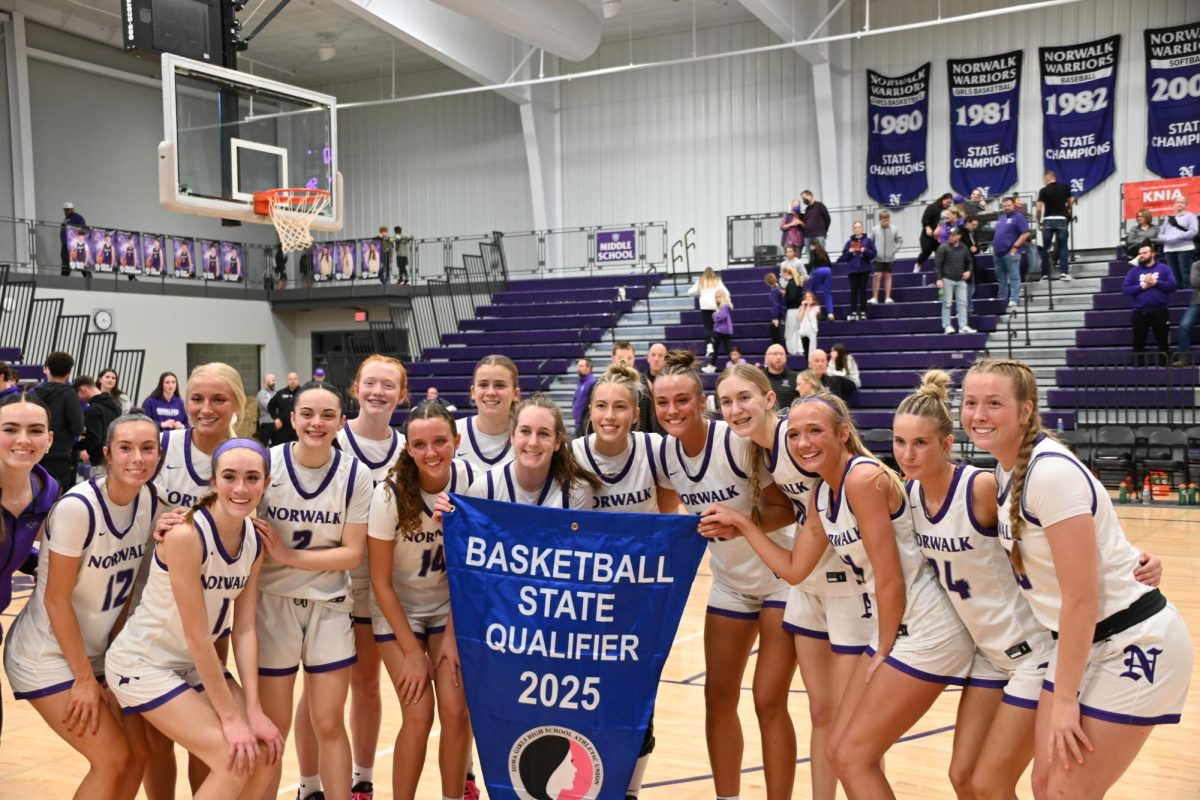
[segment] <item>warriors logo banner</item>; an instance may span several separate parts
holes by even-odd
[[[1148,130],[1146,165],[1153,172],[1165,178],[1182,177],[1200,177],[1200,51],[1200,21],[1174,27],[1145,30]]]
[[[1017,148],[1022,52],[1014,52],[972,59],[949,60],[947,64],[951,123],[950,134],[951,161],[950,182],[953,190],[968,196],[976,188],[982,188],[986,197],[1001,193],[1017,183]]]
[[[445,516],[445,542],[454,625],[467,697],[488,795],[496,800],[606,800],[623,798],[651,715],[657,685],[706,542],[696,531],[696,517],[571,511],[515,505],[453,495],[455,511]]]
[[[926,150],[930,63],[926,64],[913,72],[897,77],[889,77],[871,70],[867,70],[868,122],[867,191],[869,196],[881,204],[894,207],[914,201],[928,189]]]

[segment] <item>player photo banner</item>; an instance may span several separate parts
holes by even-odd
[[[243,278],[244,271],[243,269],[244,257],[242,245],[237,243],[221,242],[220,249],[221,279],[227,282],[240,282]]]
[[[950,106],[951,188],[968,197],[975,188],[983,188],[985,197],[1001,193],[1017,182],[1018,117],[1023,52],[1015,51],[993,56],[970,59],[952,59],[947,62]]]
[[[116,231],[98,228],[91,228],[91,249],[95,272],[112,272],[116,270],[117,250]]]
[[[1148,131],[1146,165],[1153,172],[1165,178],[1200,176],[1200,21],[1167,28],[1144,30],[1148,108]]]
[[[930,64],[926,64],[915,71],[899,77],[889,77],[873,71],[867,70],[868,123],[867,190],[870,197],[882,204],[895,207],[918,199],[928,188],[926,157],[927,142],[928,92]]]
[[[1114,171],[1114,109],[1120,34],[1076,46],[1039,48],[1042,101],[1044,168],[1055,172],[1059,181],[1067,184],[1076,199],[1099,185]]]
[[[155,234],[142,234],[144,271],[149,276],[159,276],[165,273],[164,265],[166,261],[163,237]]]
[[[89,229],[85,227],[67,226],[68,262],[71,270],[80,271],[87,271],[92,265],[92,249],[89,241],[90,235]]]
[[[624,797],[650,718],[657,685],[705,546],[694,516],[626,514],[558,510],[453,496],[455,511],[445,516],[445,544],[455,633],[472,725],[487,734],[476,738],[489,797],[498,800],[569,797],[584,800],[619,800]]]
[[[116,239],[118,271],[123,274],[130,275],[136,275],[141,273],[140,246],[140,235],[134,232],[124,231],[117,231]]]

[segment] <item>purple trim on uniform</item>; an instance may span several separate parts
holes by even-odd
[[[199,512],[205,519],[211,529],[215,548],[219,554],[227,564],[234,564],[240,559],[244,550],[247,537],[245,527],[250,522],[247,520],[243,521],[242,541],[239,545],[237,553],[231,556],[226,550],[216,525],[207,508],[200,507]]]
[[[200,477],[195,470],[192,461],[191,454],[193,429],[189,428],[184,431],[184,463],[187,470],[194,483],[198,486],[204,486],[209,482]],[[166,448],[163,448],[164,460],[165,461]]]
[[[504,448],[493,458],[489,458],[483,454],[478,445],[475,435],[473,421],[475,417],[467,417],[466,425],[469,442],[473,450],[478,458],[490,467],[499,463],[509,451],[511,447],[511,438],[505,442]]]
[[[659,452],[659,458],[662,465],[665,476],[669,481],[671,477],[667,466],[667,444],[668,436],[663,436],[660,441]]]
[[[426,629],[425,634],[426,637],[439,634],[444,633],[447,627],[448,626],[442,625],[444,626],[437,626],[431,627]]]
[[[191,688],[200,693],[206,692],[203,683],[198,683]],[[233,675],[227,670],[223,671],[223,676],[226,681],[233,679]]]
[[[894,668],[912,677],[929,682],[946,685],[963,686],[968,682],[966,678],[943,676],[921,670],[903,663],[890,654],[885,658],[885,662]],[[865,654],[872,658],[877,652],[873,648],[867,645],[864,650]]]
[[[784,621],[781,626],[784,630],[793,634],[815,639],[824,640],[828,641],[829,637],[828,632],[822,631],[818,631],[801,627],[788,622]]]
[[[918,483],[918,493],[920,501],[921,510],[926,519],[933,524],[937,524],[946,516],[953,504],[955,494],[964,471],[965,464],[961,462],[954,466],[952,479],[941,507],[932,517],[929,514],[923,489]]]
[[[611,478],[601,470],[596,462],[589,443],[590,436],[583,437],[584,452],[593,472],[603,481],[611,485],[620,483],[629,472],[634,462],[636,454],[636,442],[631,432],[628,436],[630,446],[629,455],[624,466]]]
[[[474,481],[473,466],[471,462],[465,460],[459,461],[455,459],[465,467],[467,479],[467,489]]]
[[[852,456],[847,462],[842,475],[840,485],[836,497],[833,497],[833,490],[830,486],[831,501],[826,511],[826,518],[832,523],[836,523],[840,510],[841,503],[845,493],[845,482],[850,470],[859,460],[860,456]]]
[[[975,530],[980,534],[990,538],[994,538],[998,537],[998,529],[994,527],[988,527],[983,525],[977,518],[975,514],[973,494],[975,481],[980,475],[985,474],[980,470],[973,470],[967,481],[966,488],[966,507],[968,519]]]
[[[908,497],[901,497],[901,505],[896,512],[889,515],[890,520],[894,522],[900,518],[908,509]],[[847,504],[849,507],[849,500],[847,497]]]
[[[644,438],[644,447],[654,482],[657,487],[658,481],[658,469],[655,460],[655,455],[651,443],[650,432],[643,432],[642,435]]]
[[[396,634],[392,633],[387,634],[374,634],[373,636],[375,643],[383,643],[397,640]]]
[[[13,692],[14,699],[21,700],[33,700],[59,693],[73,687],[76,679],[73,678],[67,681],[37,690],[26,692]]]
[[[351,666],[357,662],[357,655],[343,660],[326,664],[314,666],[304,665],[304,672],[311,674],[317,674],[335,671],[344,668]]]
[[[333,456],[325,474],[317,488],[311,492],[306,491],[300,483],[293,464],[291,452],[293,443],[289,443],[283,447],[284,462],[290,480],[300,497],[306,500],[311,500],[322,494],[332,480],[337,471],[341,458],[341,452],[335,448],[332,450]]]
[[[170,430],[162,430],[160,437],[160,456],[153,475],[151,477],[151,482],[153,482],[164,468],[166,458],[169,434]]]
[[[765,601],[761,604],[763,608],[786,608],[786,601]]]
[[[748,476],[743,472],[737,464],[732,454],[731,441],[733,433],[731,428],[727,427],[724,439],[724,447],[728,464],[737,477],[748,480]]]
[[[707,606],[706,613],[709,614],[743,620],[756,620],[759,616],[759,612],[742,612],[723,609],[712,606]]]
[[[299,665],[281,668],[269,668],[259,667],[258,672],[259,676],[266,677],[284,677],[298,673],[299,669]]]
[[[493,476],[490,470],[485,473],[485,475],[487,482],[487,495],[488,499],[493,500],[495,499],[495,489]]]
[[[1155,717],[1147,717],[1110,712],[1080,703],[1080,711],[1081,715],[1090,717],[1104,721],[1137,726],[1149,726],[1163,724],[1178,724],[1181,719],[1181,714],[1166,714]],[[1054,682],[1043,680],[1043,691],[1054,692]]]
[[[868,649],[866,645],[859,646],[853,645],[839,645],[831,642],[831,649],[833,653],[841,655],[861,655]]]
[[[712,446],[715,438],[716,422],[710,420],[704,451],[704,456],[698,474],[694,476],[689,474],[681,441],[676,437],[676,453],[683,473],[691,482],[696,483],[703,479],[709,464],[712,453]]]
[[[181,684],[164,694],[146,703],[135,706],[122,708],[122,715],[130,715],[141,714],[154,709],[168,702],[191,688],[186,682],[181,682]]]
[[[122,539],[132,528],[136,524],[141,495],[140,489],[134,499],[129,525],[123,530],[118,530],[111,516],[108,504],[101,489],[93,477],[87,481],[94,491],[99,502],[104,521],[110,533],[118,539]]]
[[[1006,704],[1025,709],[1036,710],[1038,706],[1038,700],[1029,700],[1024,698],[1020,698],[1004,693],[1002,696],[1002,702]]]
[[[511,501],[516,503],[516,485],[513,477],[511,471],[512,462],[508,462],[502,470]],[[536,506],[542,506],[549,494],[550,490],[554,483],[554,478],[552,473],[548,472],[546,481],[535,503]],[[566,490],[564,487],[564,500],[566,496]],[[564,502],[564,509],[569,504]]]
[[[1052,457],[1063,458],[1078,469],[1084,476],[1085,481],[1092,494],[1091,515],[1095,516],[1098,506],[1098,496],[1094,485],[1090,479],[1090,474],[1074,456],[1067,453],[1051,452],[1046,452],[1034,456],[1030,461],[1026,471],[1027,476],[1040,459]],[[1024,495],[1021,499],[1021,513],[1031,522],[1039,527],[1043,527],[1039,519],[1032,514],[1025,505]]]
[[[369,469],[374,470],[390,464],[399,444],[399,433],[392,428],[391,446],[381,462],[374,462],[367,458],[359,447],[349,422],[346,422],[343,429],[346,435],[347,441],[356,458],[365,464]]]
[[[352,458],[350,461],[350,474],[347,483],[345,501],[345,505],[348,509],[352,502],[356,480],[357,467],[359,463],[357,460]]]
[[[1002,689],[1006,687],[1008,683],[1008,679],[996,679],[968,677],[965,684],[968,687],[992,689]]]
[[[156,547],[153,553],[153,557],[158,566],[165,572],[169,572],[167,565],[160,560],[158,552]]]
[[[369,626],[372,622],[371,617],[363,617],[351,615],[352,624],[360,625],[364,624]]]
[[[786,425],[786,420],[782,419],[777,422],[776,427],[772,436],[772,448],[765,451],[766,461],[768,471],[773,473],[776,469],[780,449],[786,449],[780,442],[780,435],[781,431]]]
[[[87,511],[89,520],[88,527],[88,532],[81,550],[86,550],[90,545],[94,536],[95,530],[95,517],[93,507],[79,494],[68,490],[58,502],[71,498],[78,499],[85,507]],[[48,518],[44,530],[44,535],[47,542],[51,540],[52,532]]]

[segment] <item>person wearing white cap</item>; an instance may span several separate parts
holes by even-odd
[[[80,228],[86,225],[86,221],[82,215],[76,212],[74,204],[68,201],[63,204],[64,220],[60,227],[60,236],[61,248],[60,253],[62,276],[69,276],[71,271],[69,262],[67,238],[68,232],[68,227]]]

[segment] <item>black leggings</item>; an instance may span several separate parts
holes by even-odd
[[[917,267],[923,267],[927,259],[937,250],[939,243],[935,238],[927,235],[922,228],[920,239],[921,250],[916,260]]]
[[[701,309],[702,321],[704,328],[706,350],[714,341],[713,318],[715,314],[715,310]]]
[[[713,367],[718,367],[718,356],[723,347],[728,361],[732,344],[732,338],[730,334],[713,332],[713,350],[710,361]]]
[[[849,273],[850,293],[850,309],[851,313],[858,311],[866,313],[866,304],[869,278],[870,272]]]

